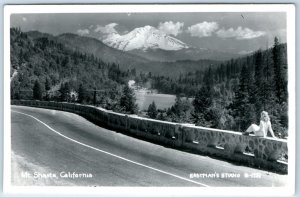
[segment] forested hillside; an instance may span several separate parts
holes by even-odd
[[[71,33],[67,33],[56,36],[49,34],[36,31],[30,31],[25,33],[26,34],[33,39],[48,38],[49,40],[63,44],[65,48],[69,50],[92,55],[96,58],[98,58],[107,63],[114,63],[120,65],[120,69],[123,71],[134,69],[138,72],[150,73],[157,75],[162,75],[174,78],[178,77],[182,72],[189,72],[197,70],[202,70],[213,64],[213,65],[217,65],[220,61],[210,60],[207,58],[200,60],[196,60],[188,59],[184,60],[172,61],[166,59],[166,61],[153,61],[139,56],[138,53],[130,52],[123,51],[112,48],[106,45],[101,41],[94,38],[81,36]],[[180,55],[174,53],[180,53],[173,51],[173,56],[179,57]]]
[[[215,128],[226,129],[240,131],[245,131],[250,124],[254,123],[259,124],[260,114],[264,109],[269,113],[275,133],[282,137],[287,135],[288,119],[287,111],[288,109],[287,101],[288,97],[287,86],[287,57],[286,44],[280,44],[275,37],[274,46],[270,49],[263,51],[260,50],[251,55],[222,63],[217,66],[207,68],[204,72],[198,71],[181,74],[178,79],[162,76],[151,76],[152,87],[156,89],[160,92],[179,95],[174,106],[166,111],[161,111],[157,114],[156,118],[170,121],[195,123],[196,125],[207,126]],[[149,108],[148,114],[155,114],[154,110],[155,102]],[[179,98],[183,96],[194,98],[193,102]]]
[[[253,123],[259,124],[260,113],[264,110],[269,113],[276,136],[283,137],[287,135],[288,123],[287,60],[287,53],[286,44],[280,44],[275,37],[273,48],[263,51],[259,50],[248,56],[223,62],[209,60],[166,62],[152,62],[153,66],[141,70],[137,69],[145,66],[142,62],[139,67],[130,69],[114,63],[108,63],[93,53],[85,53],[69,46],[71,41],[67,45],[48,34],[23,33],[19,28],[11,28],[11,99],[27,99],[50,100],[85,103],[99,105],[106,108],[125,113],[138,113],[133,90],[127,86],[128,80],[135,80],[136,84],[157,90],[161,93],[177,95],[176,102],[171,108],[163,110],[157,110],[154,102],[150,105],[147,113],[147,117],[176,122],[191,123],[202,126],[239,131],[244,131]],[[83,39],[77,36],[73,39]]]
[[[103,61],[109,63],[114,63],[119,64],[122,68],[124,70],[130,69],[133,65],[149,62],[147,60],[138,56],[131,54],[109,47],[99,40],[94,38],[88,37],[80,36],[76,34],[69,33],[65,33],[60,35],[54,36],[50,34],[38,32],[39,31],[30,31],[25,33],[30,37],[34,39],[45,37],[56,42],[63,44],[66,48],[70,50],[93,55],[94,57],[99,58]]]
[[[198,48],[190,47],[188,48],[184,48],[180,50],[176,51],[170,51],[159,49],[147,49],[146,51],[142,50],[133,50],[129,51],[131,54],[138,55],[138,56],[146,58],[146,59],[158,62],[173,62],[183,60],[191,60],[195,61],[199,60],[206,59],[221,61],[230,60],[228,59],[240,57],[242,55],[236,54],[228,53],[220,51],[208,49],[206,48]]]
[[[122,88],[127,85],[128,78],[131,74],[129,70],[125,72],[120,70],[118,65],[106,63],[90,54],[86,54],[67,49],[63,44],[54,41],[46,37],[41,37],[34,39],[29,36],[18,29],[12,27],[11,32],[11,99],[38,99],[66,101],[72,101],[79,100],[85,103],[100,103],[108,109],[117,109],[121,110],[119,104],[122,94]]]
[[[272,69],[274,69],[272,49],[262,51],[258,51],[250,55],[241,58],[233,59],[223,62],[217,62],[210,61],[210,66],[203,66],[199,69],[192,71],[188,69],[185,73],[182,69],[177,78],[159,75],[151,75],[152,83],[152,87],[160,92],[164,93],[175,94],[181,94],[186,96],[193,97],[198,89],[202,86],[205,80],[209,81],[212,86],[228,90],[233,90],[237,87],[240,75],[241,70],[244,64],[249,70],[249,72],[254,73],[255,69],[257,54],[260,54],[261,58],[259,65],[262,69],[265,74],[271,72],[269,75],[273,75]],[[287,73],[286,44],[280,44],[278,47],[280,48],[281,64],[285,78],[286,82]],[[147,75],[146,78],[150,78]]]

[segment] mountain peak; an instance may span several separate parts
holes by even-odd
[[[130,32],[124,35],[114,34],[109,35],[106,39],[103,40],[104,43],[112,47],[125,51],[130,51],[136,49],[141,49],[145,51],[145,50],[150,49],[154,49],[173,50],[171,51],[183,49],[188,47],[185,43],[175,38],[168,35],[152,26],[147,25],[147,26],[136,28],[134,29]]]
[[[157,29],[155,27],[148,25],[146,25],[146,26],[138,28],[135,29],[144,29],[148,30],[153,29]]]

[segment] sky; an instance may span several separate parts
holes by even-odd
[[[286,43],[286,14],[278,12],[277,13],[267,12],[247,12],[241,13],[235,12],[217,13],[211,12],[203,13],[83,13],[51,14],[15,14],[11,15],[11,27],[20,27],[24,32],[35,30],[46,33],[57,35],[64,33],[75,33],[80,35],[93,37],[101,40],[112,34],[116,33],[122,35],[126,34],[136,28],[148,25],[152,26],[165,33],[182,41],[190,46],[201,48],[206,48],[226,52],[242,54],[272,46],[274,38],[276,35],[282,43]]]

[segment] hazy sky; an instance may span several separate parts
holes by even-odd
[[[68,32],[101,39],[113,33],[117,33],[121,35],[133,30],[135,28],[150,25],[188,44],[196,47],[214,49],[237,53],[242,53],[256,50],[260,48],[265,49],[267,45],[271,46],[275,36],[279,37],[280,42],[286,42],[286,13],[278,13],[263,12],[249,13],[213,13],[208,13],[112,13],[66,14],[15,14],[11,16],[11,27],[20,27],[24,31],[38,30],[39,31],[56,35]]]

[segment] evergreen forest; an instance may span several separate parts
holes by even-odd
[[[155,119],[184,123],[189,123],[201,126],[243,132],[253,123],[259,124],[260,112],[265,111],[269,113],[275,135],[280,138],[288,137],[288,101],[287,50],[285,42],[280,44],[276,36],[272,47],[266,50],[258,50],[249,55],[212,65],[204,69],[180,73],[180,76],[168,76],[139,71],[134,68],[124,69],[116,63],[108,63],[91,54],[68,48],[63,44],[47,37],[32,38],[26,32],[22,32],[19,28],[11,28],[10,36],[11,52],[11,99],[41,100],[65,102],[74,102],[99,106],[122,113],[135,114]],[[160,93],[176,95],[175,105],[167,109],[157,109],[156,103],[152,102],[145,112],[139,110],[136,101],[134,90],[128,86],[128,81],[134,79],[139,86],[151,85],[151,89],[155,89]]]

